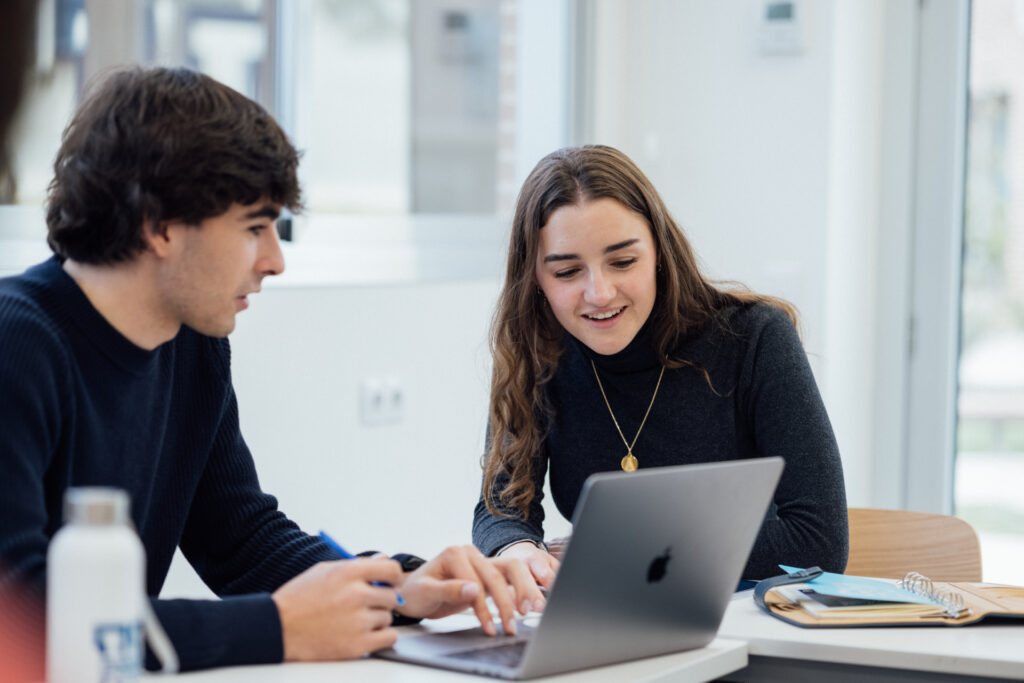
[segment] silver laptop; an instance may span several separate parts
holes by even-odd
[[[394,647],[375,654],[382,658],[513,679],[525,679],[702,647],[713,639],[750,552],[785,463],[779,457],[645,469],[630,473],[599,473],[588,478],[575,511],[572,535],[543,614],[534,627],[518,622],[518,635],[489,637],[479,628],[451,632],[401,635]]]

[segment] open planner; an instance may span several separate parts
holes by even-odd
[[[912,572],[897,583],[876,579],[823,572],[817,569],[803,570],[782,566],[788,575],[762,581],[755,590],[754,599],[760,607],[779,619],[802,627],[862,627],[866,626],[967,625],[992,617],[1024,619],[1024,587],[972,582],[933,582],[926,577]]]

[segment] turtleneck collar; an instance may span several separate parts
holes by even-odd
[[[593,361],[596,367],[604,371],[614,373],[626,373],[642,371],[661,366],[661,362],[656,351],[654,342],[652,314],[625,348],[615,354],[607,355],[598,354],[567,332],[566,336],[577,346],[586,358]]]

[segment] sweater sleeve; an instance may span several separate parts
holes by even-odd
[[[17,614],[11,615],[22,629],[41,640],[44,634],[43,618],[45,602],[47,545],[53,530],[48,528],[48,521],[60,508],[48,508],[44,489],[45,475],[54,453],[62,419],[59,408],[66,379],[66,365],[42,360],[63,357],[59,341],[41,322],[10,310],[16,304],[0,299],[0,335],[3,351],[0,355],[0,483],[0,600],[7,611],[17,608]]]
[[[539,457],[534,461],[533,475],[535,494],[529,505],[528,516],[524,518],[500,502],[499,493],[508,483],[507,475],[500,475],[491,491],[483,492],[475,508],[472,529],[472,539],[475,546],[486,556],[491,556],[510,543],[526,540],[542,543],[544,536],[543,526],[544,518],[544,511],[542,506],[543,488],[547,470],[547,457]],[[484,498],[484,494],[489,495],[496,508],[507,515],[496,515],[488,510]]]
[[[277,499],[261,490],[251,455],[239,431],[236,397],[231,390],[211,454],[190,507],[180,547],[201,578],[223,600],[217,601],[158,601],[156,609],[179,653],[183,670],[246,663],[280,662],[284,655],[279,615],[269,593],[320,561],[339,559],[336,554],[318,539],[305,534],[277,508]]]
[[[752,425],[758,453],[763,456],[781,456],[785,461],[785,468],[766,519],[760,531],[743,574],[744,578],[757,579],[780,574],[779,563],[802,567],[819,566],[828,571],[842,572],[846,565],[848,550],[847,510],[841,460],[831,425],[804,351],[795,329],[782,313],[774,312],[748,350],[741,385],[748,388],[740,397],[748,424]]]
[[[219,600],[155,599],[150,600],[157,617],[178,654],[180,671],[186,671],[216,667],[270,663],[280,663],[284,657],[280,620],[276,606],[268,593],[223,598]],[[147,647],[146,669],[159,670],[159,663],[151,650]]]

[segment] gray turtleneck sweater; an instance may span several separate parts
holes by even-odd
[[[695,366],[666,370],[657,398],[633,451],[641,468],[781,455],[787,464],[742,576],[748,580],[780,574],[779,563],[800,567],[819,566],[828,571],[843,572],[848,554],[847,512],[841,462],[835,437],[804,351],[794,327],[782,311],[762,303],[726,308],[720,317],[685,339],[671,355],[692,362]],[[627,439],[632,440],[649,404],[660,370],[649,321],[626,348],[612,356],[600,356],[569,335],[548,393],[555,412],[548,437],[533,469],[537,493],[526,519],[491,515],[482,500],[476,505],[472,540],[487,556],[516,539],[542,540],[544,515],[540,500],[545,476],[550,471],[551,492],[559,512],[571,520],[584,482],[591,473],[617,470],[626,450],[597,386],[590,360],[595,364],[608,400]]]

